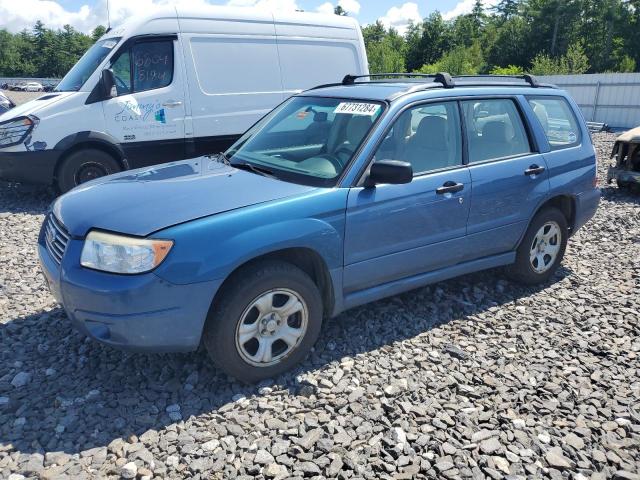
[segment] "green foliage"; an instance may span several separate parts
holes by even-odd
[[[565,55],[558,57],[552,57],[546,54],[539,54],[533,60],[530,72],[537,75],[583,74],[587,72],[589,68],[588,59],[584,52],[583,47],[579,44],[572,44]]]
[[[541,74],[553,74],[639,71],[640,60],[640,0],[500,0],[488,8],[482,0],[475,0],[470,13],[446,21],[437,10],[421,21],[410,25],[404,36],[378,22],[362,28],[371,72],[433,71],[448,71],[453,74],[468,74],[487,73],[518,74],[524,71]],[[88,36],[67,25],[61,30],[48,29],[42,22],[37,22],[32,29],[13,34],[0,28],[0,76],[62,77],[85,51],[106,32],[104,26],[98,26]],[[334,13],[345,16],[345,10],[338,6]]]
[[[380,73],[403,72],[406,70],[405,60],[406,42],[393,28],[382,36],[378,36],[374,30],[375,26],[372,30],[368,32],[369,39],[366,41],[368,56],[370,73]]]
[[[495,75],[520,75],[524,73],[524,71],[522,67],[514,65],[509,65],[506,67],[493,67],[489,72],[490,74]]]
[[[624,55],[620,61],[618,67],[615,71],[622,73],[633,72],[636,70],[636,61],[632,57],[628,55]]]
[[[518,74],[525,72],[544,74],[594,73],[606,71],[626,72],[639,71],[640,60],[640,0],[500,0],[494,7],[486,8],[481,0],[476,0],[471,12],[446,21],[438,11],[432,13],[421,22],[410,24],[404,37],[404,43],[395,41],[391,45],[385,40],[390,34],[381,23],[365,26],[363,31],[372,71],[397,71],[403,63],[407,71],[435,72],[447,71],[453,74],[475,74],[479,73]]]
[[[440,58],[437,62],[430,64],[426,64],[419,69],[419,73],[428,73],[447,72],[453,75],[471,75],[480,73],[484,64],[481,50],[479,44],[475,44],[470,47],[459,46],[448,52]]]
[[[4,29],[0,30],[0,76],[15,77],[62,77],[77,61],[92,44],[105,33],[106,29],[101,26],[96,27],[91,36],[79,32],[69,25],[65,25],[61,30],[50,30],[42,22],[38,21],[34,26],[32,31],[25,30],[14,35]]]

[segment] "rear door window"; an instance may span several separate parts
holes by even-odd
[[[575,116],[567,101],[561,97],[527,97],[530,104],[546,135],[551,148],[553,150],[572,147],[580,144],[581,140],[580,130]]]
[[[469,162],[473,163],[502,158],[524,155],[531,152],[529,140],[520,113],[512,99],[479,99],[461,102],[464,113],[469,153]]]

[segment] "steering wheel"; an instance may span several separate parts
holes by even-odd
[[[114,75],[115,81],[118,87],[122,88],[123,92],[129,92],[130,88],[129,85],[124,82],[120,77]]]
[[[328,160],[332,165],[335,169],[337,173],[341,172],[343,168],[343,164],[342,163],[338,157],[332,154],[324,153],[326,154],[321,154],[314,157],[316,158],[320,158]]]

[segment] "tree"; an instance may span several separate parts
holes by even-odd
[[[538,75],[582,74],[587,72],[589,68],[588,59],[580,43],[570,45],[566,55],[559,57],[552,57],[546,54],[539,54],[533,60],[530,73]]]
[[[106,28],[102,25],[98,25],[92,32],[91,34],[91,38],[93,42],[95,42],[99,40],[106,32]]]
[[[339,5],[334,8],[334,12],[336,15],[343,16],[347,16],[347,12]]]
[[[459,46],[448,52],[444,55],[436,62],[432,64],[426,64],[419,69],[419,73],[428,73],[447,72],[453,75],[468,75],[479,74],[482,70],[484,66],[481,49],[479,44],[475,44],[470,47]]]
[[[520,0],[501,0],[496,6],[492,8],[503,21],[510,19],[518,13],[520,4]]]

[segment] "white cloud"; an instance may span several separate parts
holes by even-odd
[[[349,14],[354,15],[358,15],[360,11],[361,7],[360,3],[356,0],[340,0],[336,3],[345,10]],[[336,5],[330,2],[325,2],[316,8],[316,11],[322,13],[333,13]]]
[[[405,35],[410,22],[418,23],[422,21],[422,16],[420,15],[418,5],[413,2],[408,2],[398,7],[395,6],[388,10],[387,14],[379,19],[386,28],[394,27],[401,35]]]
[[[360,11],[361,7],[360,3],[358,1],[354,0],[339,0],[338,5],[342,7],[347,13],[355,15],[358,15]]]
[[[467,14],[471,12],[475,4],[475,0],[462,0],[452,9],[449,11],[441,13],[444,20],[450,20],[460,15]],[[489,8],[493,7],[499,3],[499,0],[485,0],[483,3],[485,10]]]
[[[107,15],[106,0],[97,0],[93,6],[83,5],[77,10],[67,10],[58,1],[48,0],[0,0],[0,29],[5,28],[12,32],[18,32],[24,29],[31,29],[37,20],[41,20],[48,28],[58,29],[68,24],[83,32],[89,32],[99,24],[107,25]],[[110,0],[110,16],[112,25],[116,25],[134,16],[144,14],[157,7],[173,5],[180,5],[194,7],[213,4],[213,1],[203,0]],[[241,6],[273,11],[294,11],[300,8],[295,0],[225,0],[216,0],[216,4],[226,4],[232,6]]]
[[[330,2],[325,2],[316,8],[316,11],[320,13],[327,14],[333,14],[334,12],[334,5]]]

